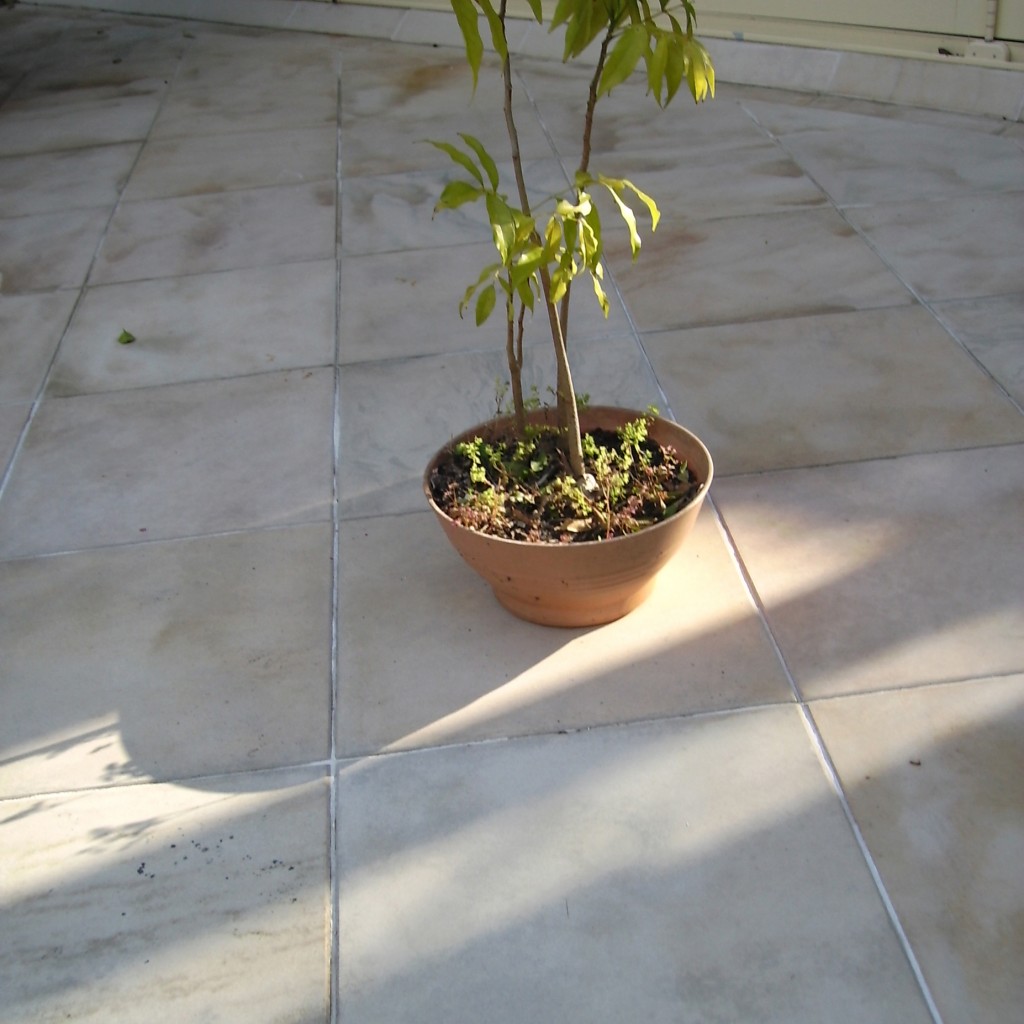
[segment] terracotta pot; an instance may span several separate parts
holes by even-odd
[[[516,616],[543,625],[567,627],[594,626],[618,619],[639,605],[651,591],[656,575],[691,532],[712,480],[713,466],[709,452],[696,436],[672,421],[655,417],[648,434],[653,440],[674,448],[701,484],[695,499],[670,518],[631,535],[607,540],[562,544],[508,540],[483,534],[455,523],[432,500],[429,484],[434,467],[453,444],[476,437],[490,438],[508,426],[509,419],[492,420],[463,432],[435,455],[424,474],[424,490],[433,511],[455,549],[472,569],[488,582],[499,602]],[[599,427],[614,429],[638,417],[637,411],[613,407],[589,407],[581,411],[581,429],[585,431]],[[539,410],[528,417],[535,423],[552,423],[553,410]]]

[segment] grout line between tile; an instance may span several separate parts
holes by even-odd
[[[337,717],[339,705],[339,660],[340,558],[339,541],[341,521],[338,470],[341,440],[340,422],[341,406],[341,217],[342,146],[341,138],[342,85],[339,73],[336,88],[336,135],[334,247],[335,272],[334,283],[334,355],[333,359],[334,391],[332,406],[332,538],[331,641],[330,664],[331,690],[329,725],[329,748],[330,754],[328,864],[329,890],[328,927],[328,1008],[329,1020],[334,1024],[340,1020],[340,933],[339,929],[340,885],[340,867],[338,863],[338,803]]]
[[[771,627],[765,607],[749,573],[723,515],[711,499],[721,534],[744,585],[748,598],[752,602],[777,659],[786,677],[811,744],[836,797],[872,880],[934,1024],[944,1024],[922,969],[893,903],[879,869],[852,810],[840,777],[810,708]]]

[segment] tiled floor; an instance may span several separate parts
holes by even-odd
[[[488,245],[478,216],[430,217],[447,159],[416,139],[497,127],[470,97],[458,53],[439,47],[19,8],[0,10],[0,1016],[6,1024],[63,1020],[387,1024],[670,1022],[674,1024],[1012,1024],[1024,1005],[1024,137],[1007,121],[725,85],[712,105],[675,108],[655,124],[639,89],[617,89],[598,137],[598,158],[611,173],[625,167],[661,201],[666,219],[635,269],[613,260],[613,313],[607,322],[582,304],[576,316],[580,386],[597,400],[664,407],[706,438],[719,471],[697,532],[641,610],[601,630],[549,631],[510,619],[447,547],[418,491],[424,461],[453,432],[490,414],[501,341],[458,320],[456,302]],[[573,160],[560,64],[536,62],[519,84],[525,152],[538,179]],[[548,353],[538,334],[529,370],[546,381]]]

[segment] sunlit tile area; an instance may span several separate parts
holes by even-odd
[[[479,91],[435,19],[380,11],[380,38],[266,30],[180,20],[0,5],[0,1021],[21,1024],[63,1020],[397,1024],[624,1024],[1012,1024],[1024,998],[1024,131],[999,117],[733,84],[723,46],[717,99],[657,114],[639,81],[615,89],[595,135],[595,166],[633,179],[658,199],[664,219],[635,266],[621,240],[609,245],[607,320],[582,288],[572,294],[576,382],[596,403],[662,408],[708,442],[717,474],[697,528],[638,610],[603,628],[551,630],[511,618],[449,547],[422,498],[424,464],[451,435],[492,415],[505,363],[503,332],[458,317],[458,301],[491,253],[488,224],[470,207],[432,218],[451,162],[423,140],[467,130],[496,143],[494,64],[486,58]],[[537,58],[514,81],[523,152],[531,182],[554,190],[576,164],[577,103],[562,92],[581,72]],[[553,358],[539,328],[527,338],[526,379],[544,389]]]

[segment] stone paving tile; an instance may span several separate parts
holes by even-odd
[[[601,1024],[643,1017],[653,1022],[739,1021],[923,1024],[930,1018],[846,823],[821,771],[795,708],[777,708],[699,720],[663,722],[516,741],[469,745],[355,762],[338,773],[340,993],[344,1019],[353,1024],[399,1018],[428,1022],[572,1019],[582,1016]]]
[[[1024,252],[1019,243],[1024,224],[1024,190],[1000,196],[988,194],[953,197],[939,201],[883,203],[847,211],[851,221],[904,280],[924,299],[938,301],[1003,295],[1018,291],[1024,275]]]
[[[813,712],[846,787],[855,814],[918,956],[944,1020],[992,1024],[1012,1020],[1024,1003],[1024,978],[1017,968],[1024,956],[1024,932],[1019,925],[1024,913],[1024,793],[1019,783],[1024,773],[1024,676],[1018,675],[817,702]]]
[[[9,294],[65,288],[78,288],[84,283],[110,216],[109,210],[102,207],[89,208],[0,219],[0,280],[4,293]]]
[[[325,366],[334,360],[335,268],[333,259],[91,287],[82,299],[65,334],[49,382],[49,394],[62,396],[237,376],[287,368]],[[116,343],[122,330],[129,330],[137,339],[127,346]]]
[[[240,775],[184,783],[118,787],[74,794],[36,795],[2,804],[5,870],[0,885],[6,924],[0,932],[0,975],[5,1019],[18,1022],[95,1018],[121,1024],[152,1016],[183,1020],[328,1020],[328,789],[321,772],[308,770]]]
[[[895,308],[646,334],[643,342],[672,407],[713,451],[719,477],[725,475],[1024,441],[1024,417],[927,310],[918,305]]]
[[[33,400],[42,385],[78,296],[78,291],[69,289],[26,295],[0,295],[0,400]]]
[[[1011,446],[926,454],[822,468],[716,479],[713,492],[795,681],[808,699],[899,686],[912,686],[1024,670],[1024,613],[1019,579],[1024,578],[1024,548],[1019,543],[1021,495],[1024,491],[1024,447]]]
[[[332,563],[329,523],[287,529],[252,532],[0,563],[0,645],[4,652],[4,715],[0,725],[0,795],[6,797],[264,768],[322,760],[329,754]]]
[[[296,371],[67,398],[44,403],[34,420],[0,506],[0,554],[8,557],[264,526],[320,521],[330,519],[332,374],[329,370]]]
[[[841,216],[832,209],[813,209],[784,213],[726,218],[692,223],[669,221],[645,241],[643,265],[630,265],[628,255],[609,245],[610,264],[628,308],[642,331],[749,321],[910,304],[912,295]]]
[[[139,143],[124,144],[0,158],[0,216],[15,216],[91,207],[111,207],[116,203],[139,151]]]
[[[935,304],[936,313],[1018,404],[1024,408],[1024,345],[1020,344],[1024,336],[1024,294]]]
[[[112,219],[90,280],[91,285],[323,259],[333,256],[335,224],[333,183],[319,183],[240,190],[218,194],[145,200],[121,204]]]
[[[255,132],[233,132],[215,136],[192,136],[148,142],[143,148],[124,196],[124,200],[132,200],[203,194],[273,185],[291,185],[334,179],[336,171],[336,131],[332,125],[322,127]]]
[[[339,703],[338,749],[344,756],[562,730],[791,700],[789,685],[718,530],[713,510],[706,507],[688,544],[660,575],[654,597],[621,621],[596,629],[553,630],[513,620],[450,548],[432,514],[347,521],[341,533]],[[397,630],[404,636],[401,645],[392,641]]]

